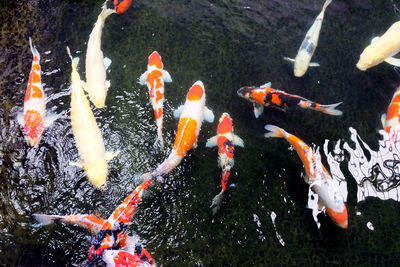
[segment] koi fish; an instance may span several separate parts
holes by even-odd
[[[142,74],[138,82],[143,85],[146,84],[149,90],[149,95],[150,99],[154,112],[156,120],[158,131],[158,135],[157,140],[161,141],[161,145],[163,145],[162,129],[163,121],[163,112],[164,90],[164,82],[173,82],[170,75],[167,70],[163,70],[163,64],[160,56],[158,52],[154,51],[148,58],[148,62],[147,71]]]
[[[43,225],[61,222],[77,225],[90,230],[95,235],[89,253],[89,259],[91,262],[99,260],[104,250],[116,248],[130,252],[134,252],[138,242],[137,238],[128,236],[125,232],[139,203],[144,192],[153,180],[146,180],[127,196],[123,202],[118,206],[107,220],[105,220],[98,215],[93,215],[83,214],[62,216],[56,215],[34,214],[35,219]]]
[[[91,102],[98,108],[102,108],[105,106],[105,102],[107,91],[110,86],[110,82],[106,80],[106,70],[109,66],[111,64],[111,60],[107,58],[103,58],[103,53],[101,49],[101,42],[102,30],[104,26],[105,21],[108,16],[116,12],[115,10],[107,8],[107,0],[103,3],[102,11],[99,15],[94,27],[89,37],[86,55],[86,83],[85,88],[89,95]]]
[[[289,94],[283,91],[271,88],[271,83],[269,82],[259,87],[251,86],[242,87],[238,90],[237,94],[253,103],[255,116],[257,118],[261,115],[264,110],[264,105],[266,108],[270,106],[285,110],[287,108],[293,108],[298,106],[305,109],[310,109],[322,112],[331,115],[342,115],[342,111],[334,109],[343,102],[327,105],[323,105],[309,100],[300,96]]]
[[[230,175],[231,169],[234,165],[234,161],[233,157],[234,151],[234,145],[244,147],[244,143],[242,139],[238,136],[233,133],[233,125],[232,120],[228,113],[223,113],[219,121],[217,132],[217,134],[209,139],[206,144],[206,147],[211,147],[218,146],[218,161],[219,165],[222,169],[221,179],[221,183],[222,189],[220,193],[213,198],[211,207],[214,215],[218,211],[222,198],[223,193],[226,191],[227,187],[228,179]]]
[[[296,77],[300,77],[304,75],[309,67],[319,67],[320,65],[315,62],[310,62],[313,55],[317,46],[321,27],[324,16],[325,10],[332,0],[326,0],[321,11],[308,31],[299,49],[295,59],[287,58],[289,57],[284,57],[284,60],[291,61],[289,62],[294,62],[294,74]]]
[[[118,15],[119,14],[126,12],[127,10],[130,6],[132,2],[132,0],[114,0],[114,9]]]
[[[155,261],[151,256],[149,252],[140,246],[135,246],[135,253],[130,253],[126,251],[122,250],[108,250],[104,252],[103,260],[107,265],[108,267],[137,266],[143,267],[146,266],[155,266]]]
[[[344,203],[343,197],[338,187],[334,184],[331,176],[322,164],[320,158],[316,156],[316,155],[310,147],[297,137],[274,125],[266,125],[265,128],[269,132],[265,134],[265,138],[274,137],[285,138],[296,150],[305,168],[305,180],[318,195],[319,207],[326,206],[326,211],[331,220],[338,226],[342,228],[348,228],[348,216],[346,206]]]
[[[82,88],[82,83],[77,68],[79,62],[79,58],[72,59],[72,57],[67,47],[68,53],[72,61],[71,85],[72,89],[71,96],[71,121],[73,134],[81,161],[71,164],[84,168],[90,182],[94,185],[100,188],[105,184],[108,172],[107,161],[115,157],[118,153],[105,152],[105,149],[102,136],[92,111],[90,105]]]
[[[45,104],[45,95],[41,80],[41,76],[40,55],[36,47],[32,45],[32,41],[29,36],[29,42],[33,57],[27,88],[24,100],[24,108],[23,113],[19,113],[17,119],[20,125],[24,126],[24,131],[27,143],[31,146],[35,146],[39,144],[43,132],[46,127],[50,126],[57,117],[55,114],[48,113],[46,117]]]
[[[205,91],[203,83],[200,81],[196,81],[190,89],[187,95],[185,104],[180,106],[177,110],[173,111],[176,118],[180,117],[174,145],[169,157],[161,164],[158,167],[151,175],[153,177],[163,176],[178,165],[189,150],[193,147],[197,147],[197,140],[203,121],[213,122],[214,118],[213,112],[205,106]]]
[[[400,66],[400,59],[394,58],[393,55],[397,54],[400,50],[400,20],[391,26],[381,37],[375,37],[371,40],[371,44],[364,49],[360,56],[358,63],[356,64],[357,68],[363,71],[374,66],[379,64],[384,61],[392,65],[396,66]]]
[[[383,127],[385,130],[389,135],[390,140],[391,140],[396,143],[397,139],[397,134],[399,133],[400,129],[400,86],[399,86],[394,94],[392,99],[390,105],[388,106],[387,113],[381,116],[381,120]]]

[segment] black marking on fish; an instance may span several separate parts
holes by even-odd
[[[315,48],[316,48],[314,44],[308,40],[310,38],[306,38],[300,48],[301,50],[305,50],[308,54],[313,54],[315,50]]]

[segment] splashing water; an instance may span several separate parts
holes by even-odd
[[[357,183],[358,188],[357,193],[357,202],[364,201],[366,197],[376,197],[385,200],[392,199],[398,201],[400,200],[400,192],[398,187],[400,183],[400,142],[395,142],[389,141],[389,135],[383,130],[379,131],[380,135],[384,138],[378,141],[379,147],[378,151],[372,150],[361,138],[355,129],[350,127],[351,139],[355,145],[354,150],[348,143],[344,142],[341,150],[341,140],[337,140],[334,150],[329,153],[327,148],[329,140],[325,140],[324,149],[325,155],[327,156],[332,175],[339,178],[341,180],[345,181],[345,177],[340,169],[340,163],[344,161],[344,150],[350,154],[350,158],[347,166],[350,173]]]

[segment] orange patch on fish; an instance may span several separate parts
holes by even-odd
[[[32,85],[32,92],[33,90],[32,97],[35,98],[41,98],[43,97],[43,93],[41,89],[34,85]]]
[[[32,69],[33,70],[35,70],[40,71],[41,69],[39,64],[33,64]]]
[[[395,117],[399,117],[400,107],[399,103],[392,103],[389,107],[387,112],[386,119],[387,120],[391,119]]]
[[[347,228],[347,224],[344,223],[346,223],[348,221],[348,217],[347,210],[346,206],[344,204],[344,210],[341,212],[336,212],[331,209],[327,207],[326,210],[327,214],[331,217],[333,221],[340,224],[344,224],[346,225],[345,226],[345,228]]]
[[[38,112],[34,110],[29,110],[25,113],[24,118],[25,124],[24,129],[27,137],[34,139],[40,136],[44,128],[43,121],[43,119],[39,112]]]
[[[200,85],[196,84],[190,89],[187,95],[187,99],[190,101],[194,101],[199,100],[202,98],[204,91],[202,87]]]
[[[272,97],[271,102],[276,105],[279,106],[283,105],[282,104],[282,101],[279,96],[278,94],[272,94]]]
[[[256,101],[258,103],[262,105],[264,104],[264,98],[266,94],[265,92],[261,91],[253,91],[251,95]]]
[[[164,95],[163,97],[163,93],[157,90],[156,93],[156,102],[157,102],[163,99]]]
[[[174,145],[174,149],[177,153],[178,156],[183,157],[186,153],[193,145],[195,142],[197,138],[196,134],[197,126],[197,121],[192,119],[193,118],[183,118],[179,120],[178,129]]]
[[[156,52],[153,52],[149,57],[148,65],[150,65],[150,66],[154,65],[156,68],[161,69],[163,68],[163,63],[162,63],[160,55]]]
[[[159,108],[155,110],[154,111],[156,120],[157,119],[161,118],[161,117],[163,114],[163,110],[160,108]]]
[[[153,70],[152,72],[148,74],[147,80],[150,85],[150,86],[152,89],[156,89],[162,87],[161,81],[162,73],[161,71],[157,70]],[[155,95],[151,96],[154,97],[154,96]]]
[[[39,83],[40,81],[40,75],[35,72],[32,72],[32,83]]]
[[[232,132],[233,128],[231,119],[227,116],[226,115],[220,123],[219,123],[217,131],[218,134],[223,134],[227,133]]]
[[[118,15],[119,14],[124,13],[128,9],[132,2],[132,0],[114,0],[114,8]]]

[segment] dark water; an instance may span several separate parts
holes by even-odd
[[[292,66],[282,60],[283,56],[294,57],[306,32],[321,9],[324,1],[308,0],[294,1],[196,0],[164,1],[137,0],[125,14],[109,16],[103,30],[102,47],[104,54],[113,60],[107,77],[112,81],[105,108],[94,112],[108,150],[121,150],[119,156],[110,163],[107,188],[99,191],[89,183],[83,171],[68,164],[78,158],[69,118],[70,102],[69,90],[71,67],[65,48],[67,44],[81,60],[80,73],[84,79],[84,60],[87,41],[103,1],[0,1],[1,36],[0,43],[0,122],[1,126],[0,145],[0,263],[9,266],[49,265],[54,266],[79,265],[86,259],[91,237],[88,231],[69,225],[34,227],[33,213],[59,214],[98,213],[107,218],[118,204],[140,183],[135,179],[139,174],[153,170],[168,155],[173,143],[177,122],[172,116],[172,110],[182,104],[188,89],[197,80],[202,80],[206,86],[207,104],[218,119],[223,112],[229,112],[233,119],[236,133],[244,140],[245,148],[236,148],[234,170],[230,180],[231,186],[224,196],[221,210],[213,218],[209,207],[212,198],[220,191],[217,151],[205,147],[206,139],[216,134],[216,123],[204,123],[199,138],[198,147],[189,153],[178,167],[167,176],[165,184],[152,186],[143,198],[129,230],[138,234],[158,265],[168,266],[309,265],[398,265],[400,244],[400,205],[397,199],[384,200],[378,197],[368,197],[360,202],[357,196],[358,184],[347,167],[351,156],[346,152],[339,167],[347,182],[347,206],[349,213],[349,229],[338,229],[324,214],[318,215],[320,229],[307,206],[308,185],[303,182],[304,169],[297,155],[284,140],[268,140],[263,137],[265,124],[275,124],[298,136],[307,143],[322,147],[326,140],[330,140],[327,150],[331,152],[337,140],[354,146],[349,127],[356,129],[360,137],[374,149],[378,149],[380,119],[400,81],[399,71],[385,63],[363,73],[354,67],[361,52],[374,36],[380,35],[400,17],[398,1],[382,0],[334,1],[327,9],[322,27],[319,44],[313,58],[322,67],[309,69],[303,78],[294,78]],[[42,78],[48,99],[47,109],[63,115],[45,133],[38,148],[30,148],[25,144],[22,129],[17,123],[16,114],[21,111],[32,58],[28,41],[29,35],[41,54]],[[247,85],[261,85],[271,80],[273,87],[327,104],[343,101],[343,117],[334,117],[312,111],[294,109],[286,112],[268,108],[258,120],[254,118],[252,105],[236,95],[237,88]],[[153,146],[157,131],[146,87],[136,82],[146,68],[148,55],[155,50],[160,53],[174,82],[166,85],[164,131],[166,145],[164,149]],[[323,161],[328,168],[326,155],[321,151]]]

